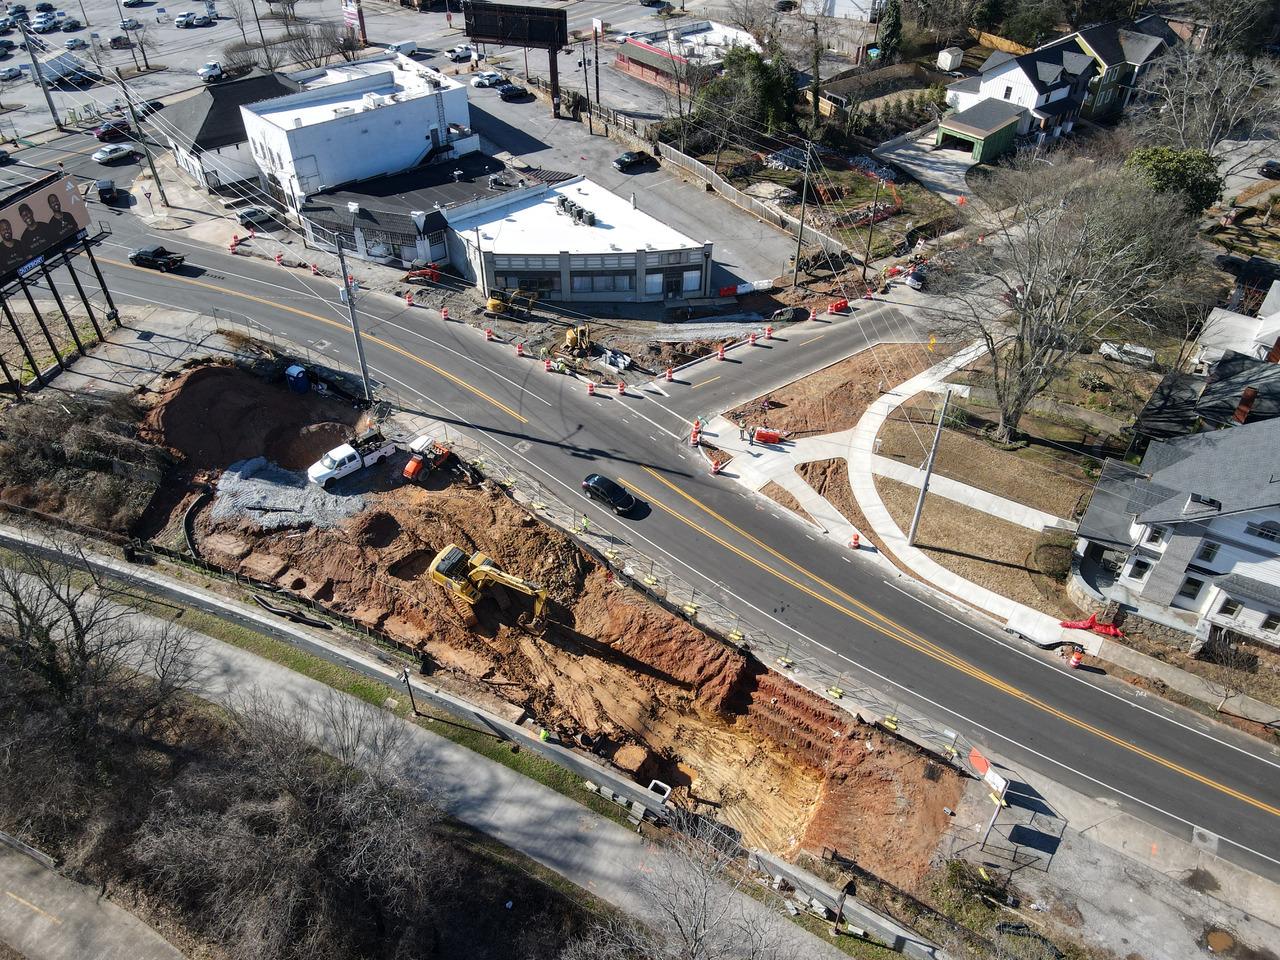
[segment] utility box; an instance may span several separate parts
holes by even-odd
[[[949,47],[939,51],[936,63],[938,69],[944,72],[949,72],[959,69],[963,60],[964,52],[961,48],[955,47]]]

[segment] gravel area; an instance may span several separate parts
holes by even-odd
[[[247,518],[263,529],[276,529],[309,525],[320,528],[333,527],[364,509],[366,502],[362,495],[335,495],[309,482],[304,471],[289,471],[260,456],[232,464],[220,476],[210,514],[215,521],[234,521]]]

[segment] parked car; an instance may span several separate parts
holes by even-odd
[[[661,7],[665,5],[665,0],[639,0],[640,5],[648,7]]]
[[[0,39],[0,49],[11,51],[17,47],[16,43],[14,41],[6,39]]]
[[[143,118],[147,117],[163,109],[165,104],[158,100],[150,100],[137,105],[135,108],[138,118]]]
[[[0,69],[0,81],[12,81],[22,77],[22,71],[16,67],[5,67]]]
[[[503,75],[495,71],[484,71],[472,77],[471,86],[476,88],[497,87],[501,85],[506,81]]]
[[[446,55],[452,62],[462,62],[471,60],[475,52],[474,48],[469,45],[459,45],[446,51]]]
[[[1280,160],[1268,160],[1261,165],[1258,172],[1262,177],[1270,179],[1280,179]]]
[[[67,50],[72,50],[72,51],[85,48],[88,46],[87,42],[81,38],[71,38],[65,41],[64,46]]]
[[[82,24],[80,20],[76,18],[70,17],[59,22],[63,32],[74,32],[82,29]]]
[[[6,150],[0,149],[0,164],[5,164],[9,162],[10,158],[10,153]]]
[[[190,26],[198,28],[211,26],[214,22],[213,19],[206,15],[200,14],[196,14],[191,21]]]
[[[182,266],[186,258],[182,255],[173,253],[159,245],[137,248],[130,253],[128,259],[132,265],[156,269],[162,272],[168,272]]]
[[[108,179],[100,179],[95,182],[95,187],[100,201],[105,204],[112,204],[119,198],[119,192],[115,185],[114,180]]]
[[[795,0],[776,0],[774,7],[775,11],[782,12],[787,12],[796,8],[796,4]]]
[[[616,170],[624,172],[635,167],[648,165],[653,161],[653,157],[645,151],[627,151],[618,157],[613,161],[613,165]]]
[[[137,7],[144,4],[145,0],[121,0],[121,6],[128,8]]]
[[[221,79],[224,75],[223,68],[219,61],[211,61],[206,63],[197,70],[197,76],[206,83],[215,81]]]
[[[920,291],[924,289],[926,282],[927,270],[922,264],[905,274],[904,281],[908,287],[914,290]]]
[[[175,17],[174,24],[176,28],[187,28],[191,26],[196,14],[192,12],[184,12],[179,14]]]
[[[47,0],[42,0],[42,2],[38,2],[34,8],[37,13],[53,13],[55,10],[55,5]]]
[[[101,164],[111,164],[132,159],[135,155],[134,150],[130,147],[120,144],[112,144],[95,151],[90,158]]]
[[[42,20],[31,24],[29,29],[36,34],[45,34],[59,30],[60,26],[56,20],[51,18],[47,20]]]
[[[119,21],[119,28],[123,30],[130,31],[139,29],[141,25],[140,22],[133,18],[126,18]]]
[[[93,131],[95,138],[101,142],[108,143],[117,142],[129,138],[132,132],[130,125],[126,120],[110,120],[104,123]]]
[[[338,480],[369,466],[373,466],[393,455],[398,450],[394,442],[386,438],[374,427],[366,431],[350,444],[343,444],[329,451],[318,461],[307,469],[308,480],[328,490]]]
[[[617,515],[623,515],[634,509],[637,503],[634,497],[625,489],[614,481],[599,474],[590,474],[582,482],[582,488],[587,496],[600,502],[611,508]]]
[[[528,92],[524,87],[511,83],[506,83],[498,88],[499,95],[502,100],[507,101],[521,100],[528,96]]]
[[[7,11],[9,16],[21,15],[27,13],[27,8],[23,3],[10,4]]]
[[[108,46],[112,49],[127,49],[132,46],[132,42],[130,38],[121,34],[110,37]]]
[[[275,218],[271,212],[263,208],[257,207],[248,207],[237,211],[237,218],[239,223],[243,226],[248,226],[273,222]]]

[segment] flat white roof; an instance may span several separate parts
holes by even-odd
[[[452,228],[474,243],[474,228],[479,227],[481,249],[497,254],[553,254],[557,253],[590,254],[626,253],[645,248],[657,250],[701,249],[703,245],[631,205],[630,201],[589,180],[577,179],[549,187],[535,194],[515,197],[512,201],[471,215],[464,213],[456,220],[445,211]],[[595,226],[579,224],[558,209],[557,199],[563,195],[596,215]]]
[[[670,41],[671,52],[691,59],[702,59],[721,60],[732,46],[741,46],[760,53],[760,46],[750,34],[740,29],[712,21],[700,21],[683,27],[646,33],[640,38],[664,51]]]
[[[460,83],[398,54],[389,57],[339,64],[293,74],[292,78],[303,85],[302,91],[246,107],[274,125],[286,129],[326,122],[335,118],[344,109],[357,112],[382,108],[433,94],[440,90],[462,88]]]

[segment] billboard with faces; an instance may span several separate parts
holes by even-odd
[[[27,187],[0,208],[0,286],[36,269],[52,254],[86,236],[90,221],[88,211],[73,179],[64,175],[54,175]]]

